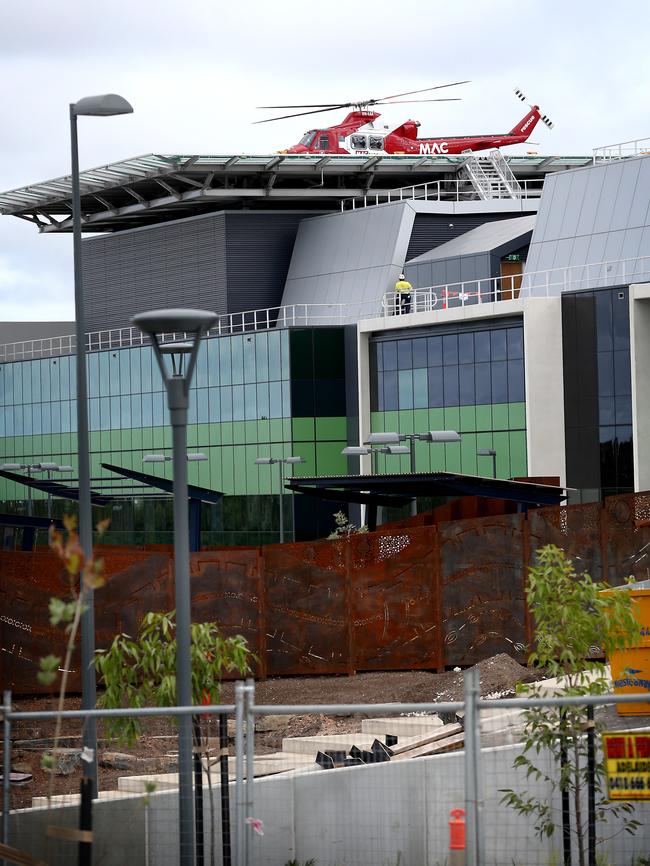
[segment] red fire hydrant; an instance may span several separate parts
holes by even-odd
[[[450,853],[448,861],[449,866],[465,866],[466,858],[466,833],[465,810],[461,808],[451,810],[449,823],[450,833]]]

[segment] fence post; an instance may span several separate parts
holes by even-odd
[[[481,823],[482,812],[481,777],[480,767],[481,757],[480,734],[480,715],[478,711],[477,702],[480,694],[479,685],[479,671],[476,666],[466,670],[464,674],[464,699],[465,705],[464,728],[465,750],[465,809],[467,820],[467,853],[466,866],[484,866],[483,845],[483,837]]]
[[[11,757],[11,722],[9,716],[11,709],[11,691],[6,689],[3,693],[3,790],[2,813],[2,842],[5,846],[9,844],[9,824],[10,800],[10,779]]]
[[[254,734],[255,718],[253,710],[255,699],[255,681],[251,678],[247,678],[245,687],[246,707],[246,775],[245,798],[245,818],[254,818]],[[252,847],[251,842],[253,828],[248,822],[245,826],[246,839],[245,850],[245,866],[249,866],[252,860],[251,851]]]
[[[234,811],[235,825],[235,841],[234,862],[235,866],[245,866],[245,828],[243,811],[244,803],[244,782],[243,778],[244,764],[244,733],[243,735],[245,684],[239,680],[235,685],[235,807]]]

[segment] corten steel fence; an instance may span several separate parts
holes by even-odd
[[[617,585],[629,575],[642,579],[650,575],[650,493],[609,497],[604,503],[544,508],[521,514],[480,517],[430,525],[387,525],[375,532],[342,539],[199,552],[192,555],[191,580],[194,620],[217,620],[226,634],[243,634],[260,660],[257,677],[346,673],[367,670],[433,669],[470,664],[503,651],[522,661],[531,633],[524,595],[525,577],[539,547],[554,542],[573,556],[578,570]],[[47,623],[47,598],[66,592],[59,560],[46,549],[32,553],[0,552],[0,594],[4,601],[0,618],[0,672],[3,684],[17,694],[36,692],[37,658],[59,651],[64,637]],[[98,646],[107,646],[117,632],[135,633],[142,615],[151,610],[170,610],[173,606],[173,575],[169,553],[107,547],[103,549],[108,583],[99,591],[96,617]],[[78,686],[77,661],[70,688]]]
[[[591,707],[597,724],[593,742],[593,777],[602,761],[601,731],[635,726],[650,747],[648,718],[619,718],[610,704],[647,702],[648,694],[581,698],[552,697],[480,699],[477,668],[466,671],[463,700],[406,704],[261,705],[256,702],[254,681],[236,683],[234,706],[93,711],[99,723],[100,795],[91,805],[76,794],[31,800],[28,791],[3,784],[2,840],[5,863],[90,864],[97,866],[174,866],[178,861],[178,791],[172,718],[198,712],[205,738],[195,752],[194,820],[197,824],[196,866],[281,866],[312,861],[319,866],[502,866],[542,866],[580,863],[574,798],[565,810],[559,789],[560,760],[545,748],[534,756],[542,775],[530,776],[517,763],[525,738],[523,710],[544,706],[556,716],[568,706]],[[607,863],[616,866],[645,866],[650,848],[650,774],[644,802],[636,802],[630,815],[605,818],[599,814],[600,788],[586,783],[580,801],[585,866]],[[27,733],[51,729],[55,713],[11,711],[9,694],[5,695],[3,747],[4,779],[13,759],[25,746]],[[89,711],[66,711],[64,748],[55,756],[58,766],[78,760],[68,779],[68,789],[82,777],[81,726]],[[534,814],[519,814],[503,800],[508,788],[548,805],[555,830],[550,836],[538,834]],[[117,716],[141,720],[144,736],[129,754],[120,754],[106,724]],[[337,717],[344,726],[333,736],[326,730],[308,737],[290,737],[297,720],[312,721],[314,729]],[[152,767],[152,742],[168,742],[157,754],[168,766]],[[579,733],[583,771],[589,768],[585,737]],[[227,717],[226,739],[211,735]],[[35,748],[52,748],[42,737],[31,741]],[[629,818],[640,824],[633,834],[625,832]],[[268,731],[275,731],[277,750],[269,748]]]

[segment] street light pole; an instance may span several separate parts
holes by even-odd
[[[283,464],[291,465],[305,462],[304,458],[297,456],[291,456],[284,458],[261,457],[255,459],[255,464],[260,465],[272,465],[277,463],[279,468],[279,517],[280,543],[284,543],[284,526],[283,503]]]
[[[477,452],[477,456],[488,456],[492,458],[492,462],[493,478],[497,478],[497,453],[495,449],[479,449]]]
[[[280,543],[284,543],[284,526],[283,503],[283,460],[278,460],[279,478],[279,519],[280,539]]]
[[[78,486],[78,507],[79,539],[85,561],[92,559],[92,520],[90,474],[85,337],[85,320],[82,270],[81,213],[77,121],[78,116],[108,116],[130,113],[134,110],[122,97],[112,94],[83,98],[70,106],[71,166],[72,186],[73,245],[76,340],[76,392],[77,414]],[[86,587],[83,611],[81,615],[81,653],[82,709],[94,709],[96,702],[96,675],[94,665],[95,646],[94,591],[91,587]],[[85,775],[91,779],[92,797],[97,797],[97,750],[96,723],[94,718],[87,718],[83,728],[83,745],[89,750],[86,754],[93,757],[85,764]]]
[[[201,338],[218,317],[216,313],[199,310],[173,309],[143,313],[132,317],[132,323],[151,338],[156,359],[166,388],[172,433],[174,550],[175,599],[176,607],[176,701],[179,706],[192,706],[191,621],[190,557],[189,543],[187,429],[190,385],[196,364]],[[192,786],[192,716],[183,714],[178,721],[179,826],[180,866],[193,866],[195,843]],[[160,342],[157,336],[162,333],[186,333],[192,338],[186,342],[174,343]],[[164,355],[171,355],[172,367],[171,376],[164,360]]]

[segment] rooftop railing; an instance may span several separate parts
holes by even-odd
[[[535,271],[517,275],[462,281],[414,289],[411,295],[411,312],[420,313],[521,298],[551,297],[569,291],[650,281],[650,256]],[[352,301],[347,303],[295,304],[220,315],[215,326],[206,334],[209,338],[298,326],[340,325],[373,318],[395,315],[406,307],[400,303],[400,296],[391,291],[376,299]],[[75,335],[63,335],[17,342],[0,345],[0,363],[75,354]],[[148,345],[150,341],[135,327],[127,327],[87,333],[86,351],[94,352]],[[185,341],[188,335],[183,333],[171,333],[160,336],[163,342]]]
[[[352,197],[341,201],[341,211],[352,210],[373,206],[403,201],[460,202],[477,200],[477,194],[469,179],[441,180],[386,190],[378,190],[359,196]],[[540,199],[544,178],[530,180],[519,180],[521,192],[516,199],[501,199],[503,200]]]
[[[643,155],[650,155],[650,138],[642,138],[598,147],[593,149],[593,163],[595,164],[600,161],[618,160],[620,159]]]

